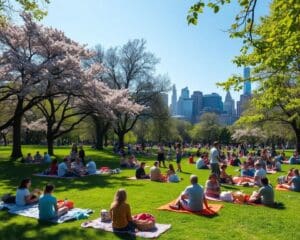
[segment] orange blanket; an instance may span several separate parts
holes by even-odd
[[[194,212],[189,211],[182,209],[177,210],[170,208],[170,205],[174,205],[176,202],[176,200],[175,200],[171,202],[158,208],[158,210],[164,210],[176,212],[181,213],[193,214],[207,216],[213,216],[217,214],[223,206],[222,204],[209,204],[210,209],[203,209],[202,211]]]
[[[278,184],[278,186],[277,184],[275,189],[279,191],[291,191],[287,189],[282,187]]]

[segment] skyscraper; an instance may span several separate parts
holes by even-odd
[[[166,93],[160,93],[162,100],[165,106],[168,107],[168,94]]]
[[[171,113],[172,115],[176,115],[177,113],[177,92],[175,84],[174,84],[172,88],[172,94],[171,109]]]
[[[188,99],[189,97],[189,91],[188,87],[186,87],[182,89],[181,92],[181,97],[184,99]]]
[[[191,94],[191,98],[193,101],[193,117],[192,121],[195,122],[199,121],[198,120],[198,118],[200,114],[200,112],[203,108],[203,93],[199,91],[194,91],[192,95]]]
[[[209,112],[217,112],[219,113],[223,111],[223,105],[222,98],[219,94],[215,93],[211,93],[213,94],[207,94],[203,95],[203,110]]]
[[[245,81],[244,83],[243,90],[243,94],[246,95],[250,96],[251,94],[251,81],[249,80],[250,78],[250,69],[249,67],[245,67],[243,71],[243,77]]]
[[[186,87],[181,90],[181,95],[179,98],[177,106],[177,114],[180,115],[185,116],[183,117],[190,121],[191,121],[192,117],[193,109],[193,101],[190,97],[189,99],[189,91],[188,87]]]
[[[235,103],[229,91],[227,91],[225,98],[224,104],[223,107],[224,112],[225,112],[229,115],[235,115]]]

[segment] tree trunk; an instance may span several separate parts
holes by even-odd
[[[108,145],[108,136],[106,133],[104,136],[104,146],[107,147]]]
[[[16,114],[14,119],[13,126],[13,147],[11,157],[12,159],[16,159],[22,157],[21,144],[21,129],[22,115],[23,117],[22,111],[20,114]],[[19,106],[19,103],[18,104]]]
[[[96,141],[95,148],[98,150],[103,150],[103,127],[100,120],[95,116],[92,117],[92,118],[94,122],[95,126],[96,134]]]
[[[296,135],[296,150],[299,154],[300,150],[300,129],[298,129],[295,131]]]
[[[48,154],[51,156],[55,155],[54,154],[54,140],[52,136],[47,136],[47,140]]]
[[[125,133],[123,132],[119,132],[118,134],[117,132],[118,138],[119,149],[122,149],[124,146],[124,141]]]

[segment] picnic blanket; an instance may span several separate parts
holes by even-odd
[[[278,172],[275,170],[267,170],[267,174],[276,174]]]
[[[2,202],[0,204],[0,209],[8,209],[9,213],[23,216],[28,217],[39,219],[39,215],[38,204],[35,204],[23,206],[18,206],[15,204],[6,204]],[[49,220],[49,222],[56,223],[62,223],[68,221],[81,219],[86,218],[94,211],[90,209],[86,209],[74,208],[70,210],[65,214],[57,218]]]
[[[138,179],[134,176],[132,177],[128,177],[127,180],[146,180],[150,181],[150,178],[146,179]]]
[[[246,202],[232,201],[234,202],[229,201],[225,201],[220,199],[221,198],[216,198],[208,196],[205,196],[207,200],[219,202],[225,202],[234,204],[243,205],[243,204],[248,205],[256,206],[260,206],[263,204],[259,204],[246,201],[248,202]]]
[[[276,190],[281,191],[291,191],[288,189],[284,188],[279,184],[277,184],[275,188]]]
[[[172,205],[174,205],[176,202],[176,200],[173,200],[173,201],[158,208],[158,210],[163,210],[176,212],[181,213],[193,214],[205,216],[212,216],[217,215],[220,210],[223,206],[222,204],[208,204],[210,208],[211,209],[205,209],[205,208],[201,211],[193,212],[182,209],[173,209],[169,206]]]
[[[158,237],[172,227],[171,226],[170,224],[160,224],[156,223],[154,229],[150,231],[139,231],[134,233],[132,232],[117,232],[115,233],[120,233],[129,234],[137,237],[148,238],[156,238]],[[86,228],[91,228],[100,229],[109,232],[114,232],[112,227],[112,223],[110,222],[102,222],[100,218],[94,220],[85,222],[81,224],[81,227]]]
[[[57,175],[48,175],[43,173],[39,173],[33,174],[33,176],[44,177],[51,178],[66,179],[73,179],[77,178],[86,177],[94,175],[108,175],[108,173],[104,173],[100,171],[96,171],[96,173],[87,175],[79,176],[81,177],[77,176],[65,177],[60,177]]]

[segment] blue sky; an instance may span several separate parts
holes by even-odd
[[[157,68],[157,73],[168,74],[172,83],[176,84],[179,96],[181,88],[188,86],[190,91],[199,90],[205,93],[218,92],[224,97],[226,92],[216,87],[216,82],[227,80],[230,75],[242,73],[242,69],[238,69],[232,62],[233,56],[238,55],[242,41],[230,39],[226,31],[230,26],[239,7],[235,4],[222,8],[219,14],[213,14],[209,9],[200,17],[198,26],[188,26],[186,19],[187,11],[195,0],[74,0],[52,0],[48,8],[48,14],[41,23],[65,31],[68,36],[79,42],[92,47],[97,44],[101,44],[106,48],[123,44],[130,39],[139,38],[146,38],[148,50],[160,58],[160,63]],[[256,13],[262,14],[267,12],[267,1],[261,0]],[[233,97],[237,100],[239,93],[232,93]]]

